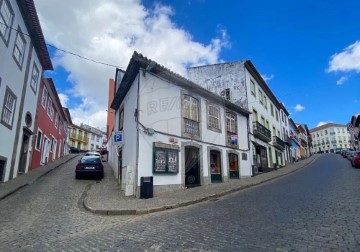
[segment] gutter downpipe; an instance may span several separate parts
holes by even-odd
[[[250,118],[249,120],[250,114],[247,118],[247,125],[248,131],[247,135],[248,141],[249,159],[251,158],[251,160],[252,160],[250,145]],[[245,87],[246,93],[245,91],[246,96],[247,106],[249,108],[247,108],[250,112],[249,107],[249,103],[247,91],[246,73],[246,67],[244,62],[244,77]],[[254,171],[252,161],[251,161],[251,177],[255,176],[254,175]]]
[[[134,187],[135,197],[137,197],[138,193],[138,170],[139,152],[139,112],[139,95],[140,79],[141,75],[140,73],[140,69],[139,69],[138,73],[138,77],[137,94],[137,104],[135,112],[135,117],[137,134],[136,147],[136,166],[134,175],[135,179]]]

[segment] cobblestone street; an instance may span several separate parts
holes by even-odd
[[[360,198],[358,194],[360,190],[360,170],[352,168],[349,161],[336,154],[324,154],[309,166],[292,174],[267,183],[231,194],[221,198],[183,208],[153,214],[136,216],[103,216],[90,213],[81,208],[81,197],[87,185],[96,181],[82,180],[78,181],[74,179],[75,160],[41,178],[35,183],[0,201],[0,210],[1,214],[0,251],[360,251]]]

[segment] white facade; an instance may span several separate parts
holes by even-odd
[[[121,84],[125,86],[128,80],[128,75],[136,76],[132,81],[123,99],[114,100],[112,107],[116,110],[114,131],[123,131],[124,143],[121,148],[113,148],[110,142],[108,147],[112,148],[109,155],[109,161],[121,183],[126,195],[138,195],[142,177],[153,177],[155,193],[165,190],[177,190],[191,185],[193,179],[197,180],[196,185],[203,185],[218,182],[225,182],[232,176],[247,176],[251,176],[251,162],[249,154],[248,130],[248,112],[240,107],[212,94],[190,82],[172,73],[162,76],[152,72],[144,70],[150,62],[135,53],[131,62],[130,67],[135,59],[144,65],[135,73],[126,72]],[[237,137],[237,144],[230,146],[227,137],[228,133],[226,123],[228,114],[234,115],[232,123],[236,121],[236,133],[232,134],[233,140]],[[161,155],[166,155],[166,165],[161,163]],[[209,115],[214,112],[217,116],[215,120],[209,119]],[[156,64],[156,70],[169,71]],[[235,162],[238,170],[236,175],[233,169]],[[188,115],[196,116],[191,120],[187,119]],[[124,90],[118,90],[117,95],[122,94]],[[193,170],[200,174],[188,174]],[[119,156],[120,158],[121,168],[119,168]],[[123,124],[119,117],[124,118]],[[229,158],[231,159],[231,173]],[[190,104],[188,108],[186,104]]]
[[[102,132],[101,130],[91,126],[85,124],[81,124],[80,127],[85,129],[89,131],[88,136],[89,141],[88,142],[87,146],[87,150],[92,151],[100,148],[103,147],[104,139],[104,134],[106,138],[106,133]]]
[[[36,111],[39,95],[39,86],[43,70],[52,70],[52,66],[50,60],[43,38],[38,22],[34,5],[32,1],[22,1],[20,6],[17,5],[17,1],[2,0],[0,5],[1,13],[6,13],[6,17],[1,15],[0,36],[0,99],[1,103],[0,134],[2,143],[0,146],[0,181],[6,181],[28,171],[29,161],[31,154],[31,146],[36,116]],[[32,34],[35,40],[25,35],[31,33],[26,27],[37,27],[36,31],[39,34]],[[26,16],[21,16],[24,11]],[[7,26],[3,25],[5,22]]]
[[[188,69],[188,75],[189,79],[212,92],[222,95],[242,107],[246,108],[252,113],[250,117],[250,133],[252,164],[264,171],[269,168],[274,168],[275,164],[278,166],[284,166],[289,157],[286,151],[288,148],[285,143],[288,139],[289,133],[288,114],[284,106],[278,102],[276,98],[254,67],[250,61],[237,61],[239,62],[224,63],[213,65],[196,67]],[[282,111],[284,117],[282,125],[280,111]]]
[[[330,123],[310,130],[312,136],[313,144],[312,153],[317,153],[322,152],[327,153],[331,153],[336,151],[336,149],[344,149],[351,148],[351,140],[349,132],[348,134],[347,126],[339,124]]]

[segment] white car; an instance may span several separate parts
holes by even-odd
[[[94,156],[101,157],[101,154],[98,152],[94,151],[90,151],[86,153],[85,156]]]

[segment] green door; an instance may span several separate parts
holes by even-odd
[[[221,163],[221,159],[220,152],[215,150],[211,150],[210,153],[210,164],[211,178],[211,182],[214,183],[222,182],[222,176]]]

